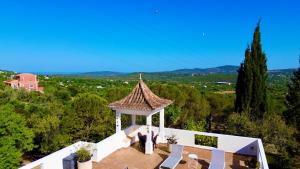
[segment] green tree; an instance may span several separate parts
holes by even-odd
[[[84,93],[86,94],[80,94],[74,98],[73,102],[72,102],[70,110],[63,120],[63,124],[64,131],[72,137],[74,141],[82,140],[89,141],[95,141],[93,142],[99,141],[110,135],[113,131],[113,127],[114,123],[113,122],[114,116],[110,109],[107,106],[108,104],[106,100],[94,94]]]
[[[288,110],[284,113],[287,123],[292,125],[297,128],[298,131],[300,131],[300,66],[297,71],[295,71],[292,78],[291,77],[291,81],[288,85],[288,93],[286,97],[286,103]],[[300,64],[300,60],[299,58],[299,62]],[[300,139],[299,137],[298,139]]]
[[[129,94],[130,90],[128,88],[122,87],[113,87],[115,88],[111,88],[107,90],[106,97],[109,102],[111,102],[116,101],[123,98]]]
[[[295,133],[295,137],[297,141],[297,145],[298,147],[291,150],[298,150],[298,151],[290,153],[292,155],[292,159],[291,165],[293,165],[293,168],[299,168],[300,166],[299,160],[300,158],[300,152],[299,148],[300,138],[300,66],[294,73],[291,79],[291,81],[288,85],[288,92],[286,96],[286,101],[287,111],[284,112],[284,116],[286,120],[287,124],[288,124],[293,127],[296,128],[297,132]],[[300,62],[300,56],[299,58],[299,64]],[[291,159],[291,158],[287,158],[287,159]]]
[[[235,112],[247,112],[251,114],[251,118],[262,120],[263,118],[268,106],[267,106],[266,83],[267,73],[266,56],[262,50],[260,34],[260,24],[259,22],[255,29],[251,46],[251,49],[247,48],[245,54],[245,61],[241,66],[238,73],[239,73],[236,86],[236,93]]]
[[[69,143],[70,143],[70,137],[67,136],[69,135],[64,135],[64,133],[60,132],[61,122],[60,117],[62,114],[60,113],[61,109],[56,105],[54,104],[52,105],[46,105],[45,107],[39,108],[33,113],[31,115],[28,119],[28,124],[30,128],[32,128],[33,131],[35,135],[35,139],[34,139],[36,147],[35,148],[39,153],[46,154],[50,153],[59,149],[65,146]]]
[[[3,105],[8,103],[9,102],[14,98],[14,94],[13,89],[6,87],[5,86],[4,90],[0,90],[0,105],[3,104]]]
[[[259,129],[257,127],[256,123],[250,120],[248,113],[232,113],[228,118],[227,123],[227,127],[226,132],[229,134],[252,137],[258,137],[259,133]]]
[[[256,125],[261,125],[260,129],[261,135],[262,140],[264,144],[264,148],[268,156],[272,159],[269,164],[270,164],[270,168],[287,169],[294,168],[299,168],[299,163],[297,167],[295,162],[299,161],[295,155],[297,153],[299,144],[298,144],[293,136],[293,135],[295,131],[294,129],[286,125],[284,121],[280,116],[276,115],[270,115],[265,118],[262,124],[258,124]]]
[[[245,94],[245,76],[244,65],[243,62],[240,66],[240,68],[238,70],[238,75],[236,85],[235,91],[236,91],[235,109],[235,112],[241,112],[245,109],[247,109],[243,106],[247,103],[244,102]]]
[[[166,126],[169,126],[176,125],[176,124],[180,118],[180,117],[182,113],[181,109],[174,105],[169,105],[171,106],[166,107],[165,112],[165,116]]]
[[[233,106],[234,104],[234,95],[229,94],[210,93],[208,93],[205,95],[209,103],[210,107],[210,114],[208,117],[207,121],[208,131],[218,132],[222,132],[223,131],[225,126],[224,123],[224,119],[227,119],[231,112],[233,112],[234,108]]]
[[[182,122],[186,121],[187,119],[192,118],[196,121],[199,121],[205,119],[209,116],[210,110],[210,106],[207,100],[204,95],[200,93],[197,89],[190,87],[184,87],[182,91],[183,93],[184,91],[187,95],[187,98],[185,104],[182,109],[183,113],[181,119]]]
[[[297,145],[294,138],[293,137],[294,129],[286,125],[286,124],[279,115],[270,115],[264,119],[263,124],[262,122],[262,127],[260,128],[262,139],[265,145],[265,149],[268,153],[279,154],[286,151],[289,147],[293,147]]]
[[[251,57],[253,61],[253,67],[252,65],[253,75],[252,94],[250,106],[251,108],[251,112],[252,116],[258,118],[256,119],[261,119],[263,118],[268,106],[267,105],[266,85],[267,73],[266,57],[264,52],[262,51],[260,31],[260,24],[258,23],[257,27],[256,27],[251,48]]]
[[[23,116],[15,113],[12,106],[8,105],[0,107],[0,169],[15,168],[19,167],[21,161],[21,157],[25,151],[30,151],[33,147],[33,133],[30,129],[26,127],[26,123]]]
[[[253,76],[253,72],[252,74],[253,68],[252,70],[253,65],[252,61],[250,48],[248,47],[245,52],[245,59],[244,63],[242,63],[238,71],[238,75],[236,87],[236,94],[235,111],[238,112],[249,112],[252,94]]]

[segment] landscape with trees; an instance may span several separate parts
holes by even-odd
[[[143,79],[154,93],[161,97],[175,101],[172,105],[166,108],[165,121],[165,126],[168,127],[245,136],[252,137],[258,137],[262,139],[267,155],[270,168],[299,168],[300,154],[299,148],[300,138],[300,67],[292,73],[273,73],[267,69],[266,62],[267,56],[264,52],[260,38],[260,25],[258,24],[254,32],[253,40],[250,46],[246,48],[243,62],[236,73],[199,74],[195,73],[143,73]],[[1,83],[0,91],[0,169],[19,167],[24,162],[40,158],[75,142],[80,140],[93,142],[97,142],[115,133],[115,114],[108,108],[108,104],[122,98],[128,94],[138,81],[138,73],[131,74],[111,76],[69,75],[39,75],[40,84],[45,88],[44,92],[30,92],[23,90],[15,90]],[[10,78],[16,72],[1,71],[0,78],[1,82]],[[122,122],[124,128],[130,124],[130,118],[124,115]],[[153,125],[159,125],[159,117],[153,117]],[[138,117],[137,123],[145,122],[144,117]],[[216,83],[225,81],[229,83]]]

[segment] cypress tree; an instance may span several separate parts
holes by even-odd
[[[247,112],[249,109],[249,107],[251,99],[251,88],[252,84],[251,69],[251,62],[250,51],[249,47],[248,47],[245,52],[245,63],[242,63],[238,71],[238,76],[236,86],[236,94],[235,111],[240,113],[243,112]]]
[[[252,68],[253,70],[253,65],[252,61],[250,48],[248,47],[245,52],[245,57],[244,74],[245,78],[244,79],[244,83],[245,85],[243,86],[244,90],[244,97],[242,101],[242,111],[247,112],[251,111],[250,106],[252,94],[253,77]]]
[[[266,88],[267,68],[266,61],[266,57],[263,51],[262,52],[260,33],[260,24],[259,22],[255,30],[251,47],[252,72],[253,81],[252,82],[252,93],[250,105],[251,111],[250,109],[251,115],[251,116],[258,119],[262,119],[264,115],[267,110],[267,101]]]
[[[236,87],[236,93],[235,112],[246,112],[250,114],[252,118],[259,119],[263,118],[264,114],[267,110],[266,87],[267,69],[266,62],[266,57],[262,50],[260,38],[260,23],[258,23],[253,36],[253,41],[251,45],[251,50],[248,46],[245,52],[245,58],[244,63],[242,63],[238,72],[238,75]]]
[[[240,68],[238,70],[238,75],[235,89],[236,91],[235,109],[235,112],[239,112],[239,113],[243,111],[243,107],[242,105],[243,101],[241,100],[244,100],[244,88],[243,88],[245,84],[244,83],[244,77],[245,79],[244,70],[244,65],[245,64],[241,63]]]

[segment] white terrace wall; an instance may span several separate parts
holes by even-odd
[[[111,136],[97,143],[96,146],[97,150],[96,155],[94,159],[94,161],[98,162],[110,154],[119,149],[125,147],[129,147],[131,143],[129,138],[128,140],[124,130],[122,130],[122,131]]]
[[[117,150],[121,148],[131,146],[129,145],[138,140],[135,138],[132,142],[126,135],[132,131],[130,130],[135,130],[137,132],[146,133],[146,127],[147,126],[132,126],[103,140],[97,143],[78,142],[72,145],[51,154],[43,158],[33,162],[21,168],[22,169],[31,169],[35,167],[39,166],[44,169],[62,169],[62,159],[74,152],[80,148],[90,144],[92,150],[93,155],[92,160],[98,162],[110,154]],[[260,139],[244,137],[234,136],[219,134],[201,132],[184,130],[177,129],[165,128],[165,132],[166,136],[175,135],[176,138],[178,138],[178,144],[195,147],[209,149],[213,148],[199,145],[195,145],[195,134],[209,136],[217,137],[218,143],[217,148],[221,149],[227,152],[237,153],[256,156],[261,163],[261,169],[268,169],[268,165],[262,143]],[[152,127],[152,129],[157,135],[159,128],[157,127]],[[137,127],[139,128],[136,130]]]
[[[53,153],[38,160],[28,164],[20,168],[21,169],[31,169],[37,167],[37,168],[48,169],[63,169],[63,158],[64,158],[75,152],[82,147],[86,147],[88,146],[92,149],[90,150],[94,150],[95,144],[93,143],[89,143],[80,141],[76,143],[62,149]],[[91,153],[93,153],[93,157],[95,155],[95,151]]]
[[[193,131],[177,129],[167,128],[165,128],[165,135],[168,136],[174,135],[178,140],[177,139],[178,144],[195,147],[207,149],[211,149],[214,147],[210,147],[198,145],[195,144],[195,135],[202,135],[216,137],[217,139],[217,148],[229,152],[256,156],[258,147],[257,144],[257,138],[253,138],[236,136],[229,135],[219,134],[210,133]],[[158,127],[153,127],[154,132],[158,132]]]
[[[33,162],[26,165],[20,168],[21,169],[32,169],[36,167],[44,169],[63,169],[63,158],[64,158],[75,152],[82,147],[90,147],[88,148],[92,151],[91,153],[93,154],[92,159],[93,161],[97,162],[118,149],[123,147],[127,147],[130,146],[130,140],[128,140],[126,134],[125,136],[125,131],[121,131],[120,133],[117,133],[97,143],[92,143],[84,142],[80,141],[76,143],[71,145],[51,154]]]
[[[261,169],[269,169],[268,165],[267,160],[264,149],[261,139],[258,139],[257,142],[259,149],[258,147],[257,157],[261,165],[260,166]]]
[[[195,135],[201,135],[217,137],[217,148],[223,150],[227,152],[237,153],[247,155],[251,155],[256,156],[261,165],[260,168],[263,169],[269,169],[265,153],[261,139],[246,137],[237,136],[221,134],[210,133],[193,131],[177,129],[167,128],[165,128],[165,135],[168,136],[175,135],[175,136],[178,140],[178,144],[195,147],[207,149],[214,149],[211,147],[203,146],[195,144]],[[158,134],[158,127],[153,127],[153,131]]]

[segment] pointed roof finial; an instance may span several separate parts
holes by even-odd
[[[142,80],[142,74],[140,72],[139,76],[140,75],[139,79]]]

